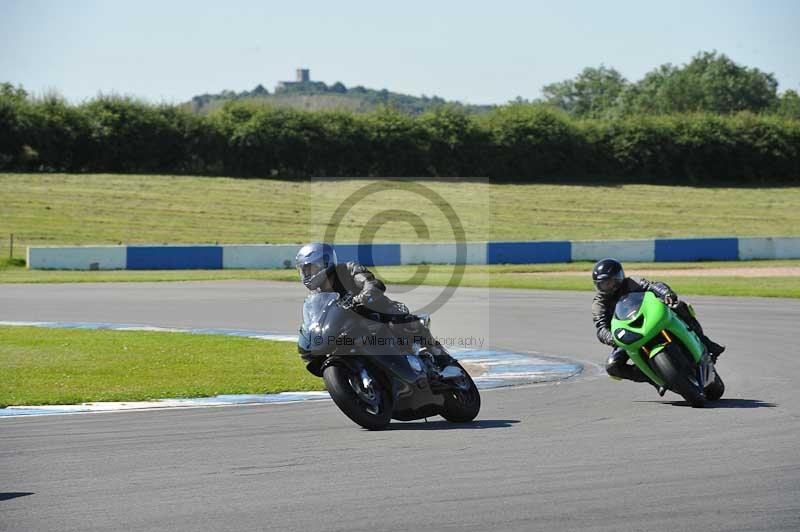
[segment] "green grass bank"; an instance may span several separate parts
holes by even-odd
[[[421,197],[401,190],[376,193],[350,210],[338,225],[337,242],[358,241],[365,226],[376,227],[375,242],[453,241],[453,230],[439,207],[451,206],[464,228],[468,240],[565,240],[706,236],[791,236],[800,234],[800,187],[701,187],[638,185],[607,186],[536,184],[494,184],[470,182],[421,181],[441,199]],[[0,173],[0,257],[8,257],[8,234],[15,233],[14,257],[23,258],[27,245],[61,245],[163,243],[296,243],[323,238],[336,208],[351,201],[347,198],[373,180],[296,181],[155,175]],[[407,221],[394,220],[386,208],[399,209],[418,215],[425,221],[430,235],[421,239]]]
[[[266,393],[324,389],[322,381],[308,373],[297,354],[295,344],[225,336],[158,332],[99,331],[22,327],[0,327],[0,407],[18,405],[73,404],[98,401],[132,401],[182,397],[200,397],[224,394]]]
[[[633,273],[639,270],[670,270],[649,277],[667,282],[681,294],[694,295],[785,297],[800,298],[800,260],[777,261],[716,262],[694,263],[626,263],[626,268]],[[246,280],[300,282],[294,269],[270,270],[86,271],[50,271],[28,270],[20,266],[3,267],[0,262],[0,283],[62,283],[129,282],[207,281]],[[459,286],[528,289],[574,290],[594,290],[589,275],[592,263],[580,262],[562,264],[466,266]],[[423,266],[424,276],[415,278],[417,266],[386,266],[371,269],[390,286],[397,284],[445,285],[451,282],[454,266],[444,265]],[[742,270],[742,275],[736,275],[735,270]],[[717,273],[722,268],[725,274]],[[779,273],[775,269],[786,270]]]

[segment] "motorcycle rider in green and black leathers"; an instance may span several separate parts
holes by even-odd
[[[417,316],[411,313],[405,304],[392,300],[385,295],[386,285],[364,266],[356,261],[339,263],[333,246],[327,243],[311,243],[302,247],[296,255],[295,264],[299,272],[302,283],[311,291],[336,292],[343,298],[351,297],[354,306],[360,314],[368,318],[386,322],[401,335],[416,341],[432,355],[439,366],[443,368],[454,361]]]
[[[622,296],[632,292],[650,291],[673,309],[689,328],[696,332],[715,362],[725,348],[709,339],[703,332],[702,328],[686,303],[678,300],[678,296],[667,284],[660,282],[651,282],[645,279],[626,277],[621,263],[615,259],[607,258],[596,263],[592,272],[592,278],[597,291],[592,304],[593,319],[599,341],[615,348],[610,355],[606,363],[606,371],[611,377],[654,384],[637,366],[628,363],[629,358],[624,348],[615,345],[610,326],[617,302]],[[661,396],[666,390],[662,387],[657,387]]]

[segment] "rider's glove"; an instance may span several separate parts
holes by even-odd
[[[664,297],[664,299],[665,303],[669,306],[675,306],[678,302],[678,295],[673,292],[668,292]]]
[[[354,300],[353,296],[348,293],[341,298],[341,305],[345,308],[352,308],[354,305]]]
[[[360,306],[364,304],[365,300],[365,294],[361,293],[358,294],[352,297],[352,302],[354,306]]]

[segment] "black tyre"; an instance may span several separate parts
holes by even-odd
[[[705,395],[707,400],[712,401],[716,401],[720,399],[723,395],[725,391],[725,385],[719,374],[715,372],[715,377],[714,381],[705,388]]]
[[[357,373],[346,367],[333,365],[327,367],[323,372],[323,378],[327,389],[335,403],[343,413],[356,423],[369,430],[379,430],[387,427],[391,420],[392,406],[389,394],[367,369]],[[366,378],[369,383],[364,383]]]
[[[457,366],[462,369],[465,377],[456,382],[459,388],[457,391],[449,391],[446,396],[441,416],[448,421],[458,423],[463,423],[472,421],[478,414],[480,410],[481,402],[479,390],[469,375],[460,364],[456,363]]]
[[[694,407],[699,408],[704,406],[706,399],[701,385],[697,383],[694,370],[682,348],[675,343],[671,343],[660,353],[655,356],[652,360],[655,367],[667,384],[669,389],[680,395]]]

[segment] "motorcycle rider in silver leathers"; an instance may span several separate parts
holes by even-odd
[[[364,317],[385,322],[402,336],[411,339],[432,355],[438,366],[443,368],[454,361],[418,317],[410,313],[406,305],[388,298],[385,294],[386,286],[364,266],[356,261],[339,263],[333,246],[327,243],[311,243],[303,246],[296,255],[295,264],[299,272],[302,283],[311,291],[328,292],[337,292],[341,298],[351,298],[355,309]]]

